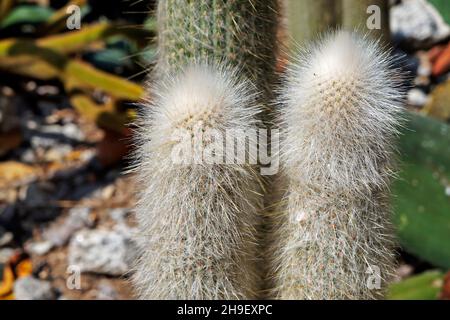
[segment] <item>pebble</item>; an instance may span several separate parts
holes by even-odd
[[[13,239],[13,234],[4,230],[3,231],[1,225],[0,227],[0,247],[5,246],[9,244],[10,244]]]
[[[68,155],[73,149],[70,145],[64,144],[58,144],[56,145],[55,145],[51,148],[45,153],[45,160],[51,162],[60,162],[64,160],[64,157]]]
[[[413,273],[414,269],[411,265],[406,264],[403,264],[399,265],[396,271],[396,277],[398,281],[402,279],[404,279],[411,275]]]
[[[52,242],[48,241],[41,241],[39,242],[32,242],[27,244],[26,246],[26,250],[31,253],[40,256],[44,255],[47,253],[52,249],[54,245]]]
[[[37,160],[37,158],[35,152],[32,148],[30,148],[23,151],[20,156],[21,162],[30,163],[30,164],[36,162]]]
[[[62,224],[56,224],[51,227],[43,233],[43,238],[53,245],[58,247],[66,244],[75,232],[86,227],[90,227],[93,225],[93,221],[91,220],[90,215],[91,209],[86,207],[77,207],[69,210],[68,217],[64,220]]]
[[[125,223],[126,216],[127,216],[130,210],[127,208],[116,208],[109,211],[109,215],[111,218],[111,219],[120,224]]]
[[[403,0],[400,4],[392,7],[390,11],[390,26],[394,41],[412,49],[426,49],[449,36],[450,34],[450,27],[448,26],[435,8],[425,0]]]
[[[37,279],[31,276],[20,278],[15,282],[14,287],[14,295],[17,300],[52,300],[56,298],[56,295],[50,283],[49,282]]]
[[[97,293],[96,298],[98,300],[117,300],[119,297],[117,292],[115,288],[111,285],[105,281],[101,281],[103,282],[100,282],[96,289]]]
[[[52,137],[47,137],[35,135],[30,137],[30,142],[33,149],[45,148],[49,148],[53,146],[55,143],[55,139]]]
[[[428,101],[429,99],[427,95],[422,91],[419,89],[414,88],[414,89],[409,90],[407,96],[407,100],[409,105],[417,107],[421,107],[425,105]]]
[[[15,250],[11,248],[2,248],[4,249],[0,249],[0,264],[6,264],[15,253]]]
[[[118,276],[125,274],[129,271],[136,256],[136,246],[132,240],[125,234],[121,232],[105,230],[81,230],[73,237],[69,245],[69,252],[68,254],[69,264],[77,266],[83,272],[90,272]]]

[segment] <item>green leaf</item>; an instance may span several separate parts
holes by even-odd
[[[450,2],[447,0],[429,0],[430,3],[434,5],[434,6],[439,12],[447,23],[450,24]]]
[[[88,54],[84,57],[87,61],[91,63],[96,67],[103,70],[117,74],[121,74],[124,70],[132,68],[132,63],[130,59],[130,55],[127,51],[117,48],[109,48],[94,53]]]
[[[23,5],[15,8],[11,10],[9,14],[3,20],[0,25],[3,28],[18,24],[36,24],[43,23],[52,16],[54,10],[48,7],[32,5]]]
[[[428,271],[418,275],[414,276],[397,283],[392,284],[389,288],[387,298],[390,300],[437,300],[442,289],[444,273],[437,271]]]
[[[450,268],[450,198],[447,193],[450,185],[450,127],[446,124],[436,120],[415,114],[409,113],[407,123],[400,142],[400,149],[402,156],[400,176],[393,185],[394,220],[401,245],[408,251],[437,266]]]

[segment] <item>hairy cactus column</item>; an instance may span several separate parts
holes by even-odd
[[[392,69],[389,54],[380,50],[375,42],[355,34],[342,31],[330,34],[313,46],[305,50],[294,63],[285,80],[284,95],[285,104],[281,117],[287,131],[282,158],[286,175],[289,179],[288,192],[285,199],[286,206],[280,215],[274,237],[273,259],[274,297],[292,299],[370,299],[382,297],[386,283],[390,280],[394,270],[394,240],[388,203],[389,193],[389,181],[392,176],[394,145],[399,116],[401,111],[397,72]]]
[[[157,64],[159,71],[176,70],[193,60],[204,62],[223,62],[241,69],[246,77],[254,82],[264,95],[260,101],[268,101],[272,96],[272,86],[274,79],[277,46],[276,41],[276,32],[278,20],[278,0],[165,0],[158,3],[158,37],[159,59]]]
[[[142,299],[245,299],[256,298],[260,287],[260,276],[256,270],[258,253],[256,231],[262,205],[257,168],[246,164],[225,164],[223,156],[223,139],[227,133],[254,127],[258,124],[257,115],[261,110],[257,106],[252,86],[239,78],[235,71],[201,65],[193,65],[157,81],[151,90],[154,94],[141,115],[140,131],[138,137],[137,172],[141,189],[136,210],[140,232],[139,242],[142,252],[133,281]]]

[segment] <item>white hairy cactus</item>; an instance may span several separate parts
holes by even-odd
[[[260,282],[256,259],[258,253],[256,231],[259,221],[258,215],[262,205],[259,179],[254,167],[246,164],[209,164],[196,159],[182,163],[174,161],[174,147],[182,143],[179,133],[187,132],[189,138],[179,150],[195,145],[199,134],[213,128],[222,134],[229,130],[242,129],[257,125],[256,115],[260,112],[252,85],[244,80],[239,80],[238,73],[228,68],[195,64],[174,75],[168,75],[150,85],[151,99],[146,103],[141,115],[137,142],[138,148],[135,170],[138,174],[140,189],[136,214],[140,231],[140,245],[142,253],[137,265],[133,281],[140,297],[144,299],[248,299],[256,297]],[[205,150],[215,139],[205,138],[197,147]]]
[[[388,201],[389,181],[393,173],[394,146],[401,109],[401,94],[398,88],[399,80],[388,53],[379,48],[377,43],[355,33],[339,31],[329,34],[300,54],[286,75],[282,95],[283,104],[280,117],[287,134],[282,148],[282,160],[285,174],[288,178],[288,185],[282,209],[274,219],[273,247],[269,250],[273,258],[272,270],[273,296],[284,299],[374,299],[383,297],[385,285],[392,276],[394,269],[394,240]]]

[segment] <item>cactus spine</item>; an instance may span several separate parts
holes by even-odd
[[[383,297],[385,285],[390,279],[394,269],[393,235],[388,202],[388,187],[393,168],[393,147],[400,110],[400,96],[396,73],[392,68],[388,53],[382,51],[376,43],[353,33],[340,31],[326,36],[315,45],[307,49],[292,66],[286,77],[283,92],[284,99],[281,120],[286,130],[282,156],[285,173],[289,180],[284,209],[275,221],[273,257],[274,296],[285,299],[373,299]],[[377,289],[379,283],[382,290]]]
[[[267,101],[271,96],[271,89],[274,79],[277,46],[276,41],[276,34],[278,18],[278,0],[165,0],[159,2],[157,15],[159,32],[158,38],[159,52],[158,68],[164,70],[176,69],[194,60],[199,61],[225,62],[242,70],[244,75],[255,83],[260,91],[264,94],[261,101]]]
[[[241,299],[256,298],[260,280],[256,267],[257,248],[256,233],[259,211],[262,206],[262,199],[259,193],[259,180],[253,166],[244,164],[231,164],[198,162],[186,152],[183,156],[186,162],[174,162],[174,145],[183,144],[179,151],[197,145],[202,131],[217,130],[223,134],[228,130],[245,129],[258,124],[257,115],[260,111],[255,102],[256,95],[251,92],[249,84],[241,80],[236,80],[238,76],[235,71],[201,65],[192,65],[177,73],[158,80],[151,89],[154,94],[142,114],[138,142],[140,146],[137,156],[137,170],[142,189],[136,211],[141,234],[140,241],[142,252],[133,281],[142,299]],[[205,152],[215,142],[204,136],[199,148]],[[179,129],[187,133],[188,141],[180,140]]]
[[[257,229],[261,223],[259,215],[263,204],[261,180],[251,165],[213,165],[193,164],[183,167],[171,163],[168,138],[179,128],[190,131],[200,124],[223,132],[228,129],[244,130],[258,122],[259,112],[268,106],[274,76],[276,49],[277,0],[159,0],[157,11],[158,27],[158,57],[155,73],[155,84],[150,86],[152,101],[142,116],[136,170],[144,187],[136,211],[141,232],[142,255],[137,265],[134,282],[141,298],[224,299],[256,298],[261,285],[260,272],[257,268]]]

